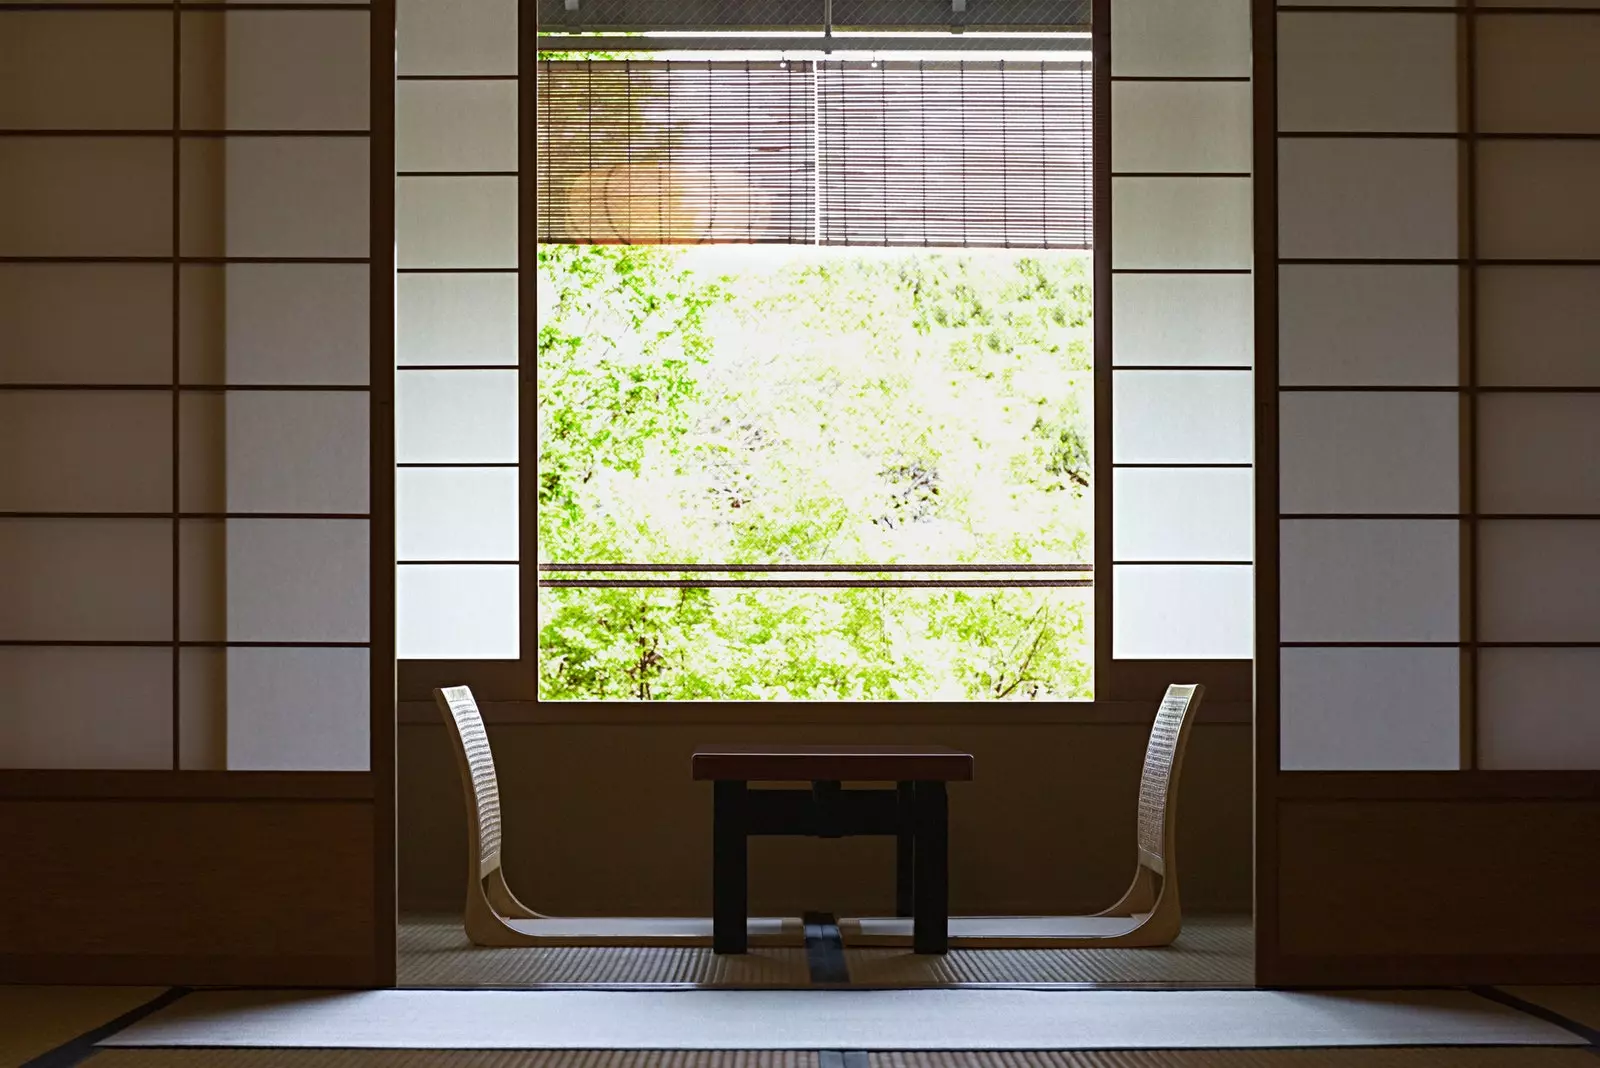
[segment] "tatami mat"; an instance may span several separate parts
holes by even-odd
[[[920,955],[901,949],[846,949],[846,956],[852,983],[861,986],[934,986],[964,984],[1008,984],[1087,983],[1111,985],[1183,985],[1213,988],[1250,986],[1253,980],[1253,943],[1250,917],[1186,917],[1180,938],[1170,947],[1135,949],[1047,950],[955,949],[943,957]]]
[[[1418,1045],[1582,1045],[1584,1041],[1563,1028],[1467,991],[1311,992],[1090,990],[1053,991],[956,989],[936,990],[421,991],[391,990],[330,994],[234,991],[197,992],[105,1041],[107,1046],[331,1047],[401,1049],[787,1049],[926,1050],[1147,1049]]]
[[[1507,993],[1555,1012],[1564,1017],[1591,1030],[1600,1031],[1600,986],[1507,986],[1499,988]]]
[[[600,1050],[436,1051],[243,1049],[165,1050],[104,1050],[87,1062],[87,1068],[818,1068],[819,1055],[808,1051],[614,1051]]]
[[[406,918],[401,923],[399,943],[399,986],[428,988],[484,986],[492,987],[552,984],[688,984],[735,987],[767,986],[804,987],[810,982],[804,949],[758,948],[747,954],[718,956],[708,948],[644,947],[549,947],[502,949],[476,947],[466,938],[459,918]]]
[[[994,1052],[879,1053],[870,1056],[869,1068],[1593,1068],[1597,1060],[1588,1050],[1539,1048],[1450,1048],[1266,1050],[1093,1051],[1071,1052]]]
[[[14,1068],[117,1018],[159,996],[165,988],[25,986],[0,985],[0,1068]]]

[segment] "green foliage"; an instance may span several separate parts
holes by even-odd
[[[1085,261],[1071,256],[793,249],[540,246],[538,355],[539,539],[542,561],[846,565],[1062,562],[1089,559],[1090,293]],[[540,694],[547,699],[1001,699],[1085,697],[1091,692],[1087,590],[1072,588],[773,588],[541,589],[539,600]]]

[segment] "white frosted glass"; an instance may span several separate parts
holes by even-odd
[[[1479,372],[1484,385],[1527,385],[1600,386],[1600,317],[1593,313],[1600,304],[1600,267],[1480,267],[1478,275]]]
[[[1279,268],[1279,372],[1281,385],[1456,385],[1460,377],[1460,270],[1450,266],[1372,265],[1285,265]]]
[[[396,164],[399,171],[513,171],[517,169],[517,82],[504,80],[486,81],[402,81],[396,85]]]
[[[232,11],[225,14],[185,12],[182,84],[184,92],[183,122],[188,129],[277,130],[365,130],[370,124],[370,70],[369,13],[362,11]]]
[[[1478,149],[1477,219],[1480,256],[1488,258],[1590,260],[1600,258],[1600,200],[1594,193],[1600,186],[1600,140],[1485,140]]]
[[[1287,642],[1454,642],[1460,639],[1460,523],[1453,520],[1287,520],[1280,523],[1280,639]]]
[[[227,769],[237,771],[369,771],[371,710],[369,653],[368,649],[232,648],[227,651]]]
[[[231,384],[366,385],[370,377],[371,268],[364,264],[228,264],[226,270],[225,374]]]
[[[1250,469],[1192,469],[1126,468],[1113,471],[1113,560],[1120,562],[1148,560],[1198,561],[1202,560],[1245,561],[1252,559],[1254,474]]]
[[[227,627],[229,640],[257,642],[366,642],[369,635],[369,522],[362,520],[312,520],[252,519],[227,521]]]
[[[1490,648],[1479,651],[1478,711],[1476,721],[1479,764],[1489,770],[1600,770],[1600,652],[1598,648]]]
[[[1455,393],[1318,392],[1283,393],[1279,398],[1280,508],[1285,513],[1450,513],[1458,511],[1461,460],[1460,399]]]
[[[1600,398],[1600,394],[1484,394],[1478,400],[1478,485],[1482,512],[1566,513],[1600,514]]]
[[[1116,75],[1199,76],[1248,76],[1251,72],[1251,20],[1249,0],[1210,0],[1204,4],[1189,0],[1119,0],[1111,5],[1112,73]]]
[[[1475,55],[1478,129],[1488,132],[1560,133],[1600,133],[1600,95],[1595,86],[1595,58],[1600,55],[1600,26],[1592,17],[1478,17]]]
[[[400,659],[516,659],[520,654],[519,619],[519,568],[515,565],[468,565],[403,565],[397,569],[397,652]]]
[[[1279,141],[1279,249],[1283,258],[1456,258],[1459,254],[1458,185],[1458,150],[1455,141],[1426,139],[1300,138]]]
[[[1113,215],[1113,267],[1122,268],[1248,268],[1252,261],[1253,211],[1250,178],[1199,177],[1121,177],[1112,179]]]
[[[0,641],[167,641],[172,637],[172,522],[164,519],[0,519]]]
[[[1460,651],[1452,648],[1284,648],[1280,655],[1279,767],[1286,771],[1458,770],[1460,766],[1461,736]]]
[[[0,265],[0,383],[167,384],[171,379],[171,269],[169,264],[89,264],[33,263]]]
[[[4,713],[0,715],[0,768],[170,770],[172,757],[172,649],[164,648],[0,647],[0,679],[4,679]]]
[[[396,241],[399,266],[407,268],[515,268],[517,264],[518,179],[514,177],[449,177],[403,177],[396,181]]]
[[[1112,277],[1113,364],[1117,366],[1136,365],[1158,366],[1189,365],[1252,366],[1254,345],[1253,280],[1251,275],[1123,274]]]
[[[497,468],[410,468],[397,471],[396,497],[398,554],[399,560],[518,560],[518,470]]]
[[[226,396],[228,512],[363,513],[369,509],[369,404],[365,392],[263,391],[235,391]]]
[[[517,32],[517,0],[456,0],[450,4],[433,0],[398,0],[396,8],[399,74],[490,75],[514,75],[518,73]]]
[[[518,386],[516,371],[401,371],[397,374],[395,408],[398,462],[458,463],[515,462],[519,459],[517,434]]]
[[[172,401],[170,395],[150,392],[0,392],[0,511],[158,512],[170,510],[172,487]]]
[[[1249,463],[1253,458],[1253,384],[1251,371],[1116,371],[1113,377],[1113,461],[1117,463]]]
[[[1252,86],[1242,82],[1118,82],[1112,84],[1112,167],[1115,172],[1246,172],[1252,171]]]
[[[397,360],[399,365],[518,364],[518,279],[515,273],[497,274],[408,274],[397,276]]]
[[[1282,131],[1340,131],[1452,132],[1458,128],[1457,21],[1430,14],[1360,14],[1320,13],[1281,14],[1278,18],[1278,128]]]
[[[1600,641],[1600,521],[1480,521],[1479,526],[1478,590],[1479,596],[1479,638],[1486,641],[1549,642]]]
[[[1120,659],[1249,659],[1253,654],[1253,568],[1246,565],[1203,565],[1199,566],[1119,565],[1113,568],[1113,657]]]

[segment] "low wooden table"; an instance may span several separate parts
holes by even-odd
[[[946,783],[973,779],[973,755],[938,746],[774,746],[736,745],[700,747],[692,757],[693,779],[714,782],[713,944],[716,954],[747,952],[748,835],[802,835],[828,838],[855,835],[894,835],[897,839],[896,915],[913,917],[914,952],[944,954],[948,943],[948,835]],[[810,781],[810,789],[749,789],[750,782],[795,782]],[[841,789],[845,782],[896,782],[896,789]]]

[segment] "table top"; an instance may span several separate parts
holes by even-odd
[[[969,753],[941,746],[891,745],[838,745],[743,744],[697,746],[691,762],[694,780],[795,781],[966,781],[973,779],[974,757]]]

